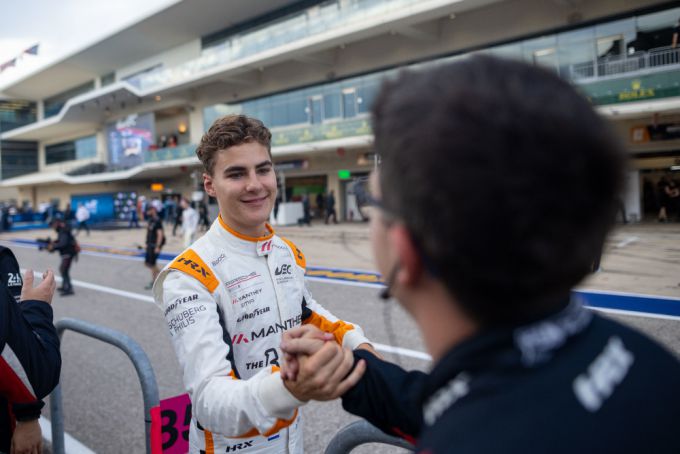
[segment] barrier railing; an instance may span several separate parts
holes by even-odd
[[[325,450],[325,454],[346,454],[356,447],[363,444],[370,443],[379,443],[386,444],[402,448],[413,452],[414,446],[402,439],[387,435],[365,420],[360,420],[352,423],[339,430],[331,440]]]
[[[154,372],[150,362],[146,354],[134,340],[121,332],[77,319],[65,318],[54,324],[61,339],[65,330],[71,330],[114,346],[125,352],[132,362],[135,368],[140,381],[144,402],[145,429],[146,439],[146,453],[151,454],[151,409],[159,404],[159,396],[157,384]],[[57,454],[65,454],[63,414],[61,388],[59,384],[52,392],[50,398],[50,409],[52,432],[52,453]]]
[[[575,81],[582,81],[586,79],[593,79],[619,76],[642,71],[667,70],[669,66],[680,64],[680,47],[674,48],[668,46],[644,51],[639,51],[633,54],[601,58],[596,62],[587,62],[570,65],[570,78]]]

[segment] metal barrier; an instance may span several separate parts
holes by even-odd
[[[65,330],[71,330],[102,341],[123,350],[131,360],[137,372],[140,382],[144,399],[144,407],[146,438],[146,453],[151,454],[151,409],[159,404],[159,395],[154,371],[146,354],[134,340],[121,332],[77,319],[66,318],[58,321],[55,325],[60,338]],[[52,432],[52,450],[54,454],[65,454],[63,416],[61,388],[59,384],[52,392],[50,398],[50,408]]]
[[[325,450],[325,454],[346,454],[356,447],[366,443],[380,443],[395,446],[412,451],[415,447],[402,439],[385,434],[374,426],[364,420],[360,420],[352,423],[339,430],[331,440]]]

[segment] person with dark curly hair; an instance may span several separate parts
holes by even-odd
[[[680,453],[677,423],[680,418],[680,364],[672,354],[635,330],[586,309],[571,291],[588,273],[614,221],[624,180],[626,160],[625,151],[608,125],[576,89],[550,71],[518,62],[483,55],[429,69],[405,72],[385,84],[373,107],[374,145],[383,162],[371,179],[371,236],[377,267],[386,279],[386,295],[392,293],[417,324],[434,362],[432,372],[408,371],[364,351],[355,351],[356,370],[366,370],[357,384],[342,395],[343,407],[389,433],[412,441],[418,453],[597,453]],[[321,380],[332,367],[318,358],[327,341],[309,326],[286,332],[281,349],[296,360],[285,363],[281,373],[298,388],[297,399],[334,397],[332,381]]]

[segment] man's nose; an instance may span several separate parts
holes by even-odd
[[[247,192],[254,192],[258,191],[263,187],[262,184],[259,179],[257,173],[255,171],[248,173],[248,179],[246,187]]]

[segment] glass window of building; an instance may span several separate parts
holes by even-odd
[[[0,167],[1,171],[0,178],[6,179],[38,171],[38,146],[37,142],[27,141],[2,141],[1,147],[2,151],[0,155]]]
[[[22,100],[2,100],[0,103],[0,133],[36,122],[37,118],[36,109],[36,103],[34,102]]]
[[[351,118],[357,115],[356,90],[357,89],[352,88],[348,89],[344,89],[342,92],[343,104],[343,118]]]
[[[109,73],[101,76],[100,81],[102,87],[109,85],[115,82],[115,75],[114,71]]]
[[[320,95],[316,95],[308,98],[308,104],[307,111],[309,119],[309,123],[314,124],[319,124],[324,120],[323,113],[323,97]]]
[[[76,160],[96,157],[97,152],[96,145],[96,136],[93,135],[70,141],[45,146],[45,160],[46,164],[51,164]]]
[[[44,117],[48,118],[58,114],[61,110],[68,100],[81,94],[85,93],[94,89],[94,81],[91,81],[73,88],[46,99],[44,101]]]
[[[330,91],[323,95],[324,109],[324,119],[334,119],[342,117],[341,98],[341,93],[338,91],[336,86],[334,91],[326,90],[324,91]]]
[[[523,42],[523,56],[525,61],[546,67],[550,69],[557,70],[558,65],[557,58],[557,40],[555,35],[528,40]]]

